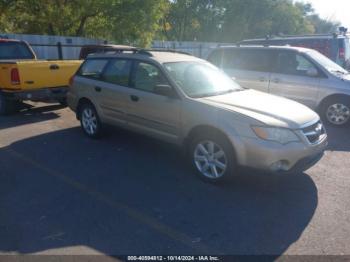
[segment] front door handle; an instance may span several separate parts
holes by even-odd
[[[278,78],[276,78],[272,80],[274,83],[280,83],[280,79]]]
[[[58,70],[60,68],[59,65],[55,64],[51,64],[53,65],[50,65],[49,69],[50,67],[50,70]]]
[[[266,80],[266,78],[264,77],[260,77],[259,80],[261,82],[265,82]]]
[[[139,97],[135,95],[130,95],[130,99],[134,102],[135,102],[139,101]]]
[[[97,86],[95,88],[96,93],[97,92],[101,92],[102,88]]]

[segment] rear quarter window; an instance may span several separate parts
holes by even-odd
[[[96,79],[100,79],[103,71],[108,62],[108,60],[106,59],[89,59],[84,62],[79,71],[78,74],[80,76]]]
[[[132,63],[132,61],[131,60],[119,59],[113,59],[108,65],[104,71],[102,76],[102,80],[113,84],[124,86],[129,86],[129,80]]]

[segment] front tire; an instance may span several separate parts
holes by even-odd
[[[333,126],[342,127],[348,126],[350,123],[350,98],[340,97],[335,97],[330,99],[324,103],[321,109],[321,114],[326,121]]]
[[[190,145],[189,154],[189,158],[191,162],[192,167],[199,178],[207,182],[214,183],[220,182],[228,179],[233,176],[236,165],[235,160],[233,149],[231,145],[230,141],[221,135],[212,133],[214,134],[201,135],[193,139]]]
[[[94,139],[100,137],[101,133],[102,126],[99,117],[95,108],[92,104],[88,103],[84,103],[80,108],[79,113],[79,117],[81,125],[81,127],[84,133],[89,137]]]

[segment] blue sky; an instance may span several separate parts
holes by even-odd
[[[341,22],[342,25],[349,28],[350,30],[350,1],[348,0],[300,0],[303,2],[307,2],[312,4],[316,12],[319,13],[322,18],[333,20]]]

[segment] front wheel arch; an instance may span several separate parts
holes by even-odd
[[[324,110],[324,107],[329,101],[337,99],[344,99],[344,98],[349,100],[350,102],[350,95],[340,94],[334,94],[330,95],[322,99],[317,108],[317,112],[319,112],[320,113],[323,108]]]
[[[186,152],[188,152],[189,146],[192,140],[196,137],[202,134],[206,134],[215,135],[219,136],[226,140],[229,144],[230,145],[233,152],[236,153],[235,149],[227,135],[222,131],[217,128],[207,125],[199,125],[194,127],[189,131],[189,132],[184,141],[184,147],[186,148]]]
[[[350,107],[350,95],[340,94],[334,94],[326,97],[322,100],[317,108],[317,112],[321,115],[319,116],[326,121],[331,124],[327,119],[326,115],[327,106],[331,104],[332,103],[337,103],[338,101],[343,102],[349,107]],[[346,126],[350,124],[350,120],[348,120],[348,122],[344,124],[340,125],[341,126]]]

